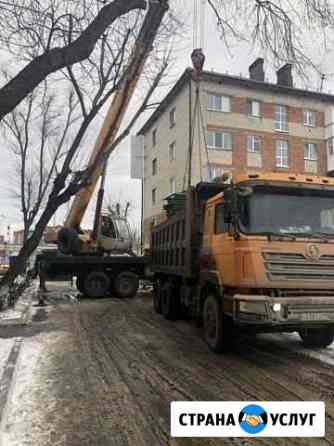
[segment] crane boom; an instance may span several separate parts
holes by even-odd
[[[164,16],[169,7],[168,0],[148,0],[149,7],[139,34],[137,39],[126,71],[117,91],[114,96],[110,107],[98,136],[88,164],[88,168],[92,166],[101,155],[115,139],[130,101],[132,97],[148,56],[152,48],[154,40]],[[65,221],[64,226],[70,228],[79,228],[87,207],[94,192],[97,183],[104,169],[104,163],[99,162],[92,171],[89,180],[89,186],[81,190],[74,198],[71,208]]]

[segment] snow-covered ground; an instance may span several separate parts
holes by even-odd
[[[208,350],[196,327],[186,321],[169,322],[154,313],[150,296],[140,295],[133,299],[120,299],[82,300],[79,304],[73,297],[77,292],[67,284],[48,287],[53,290],[48,296],[51,302],[47,307],[32,307],[32,325],[16,329],[10,326],[6,337],[0,340],[0,370],[2,371],[15,340],[23,339],[6,410],[1,425],[0,446],[221,446],[226,444],[257,446],[263,445],[278,446],[323,446],[334,443],[334,417],[333,380],[334,349],[310,350],[304,348],[296,334],[260,335],[256,338],[246,339],[237,348],[236,352],[225,355],[215,355]],[[326,439],[304,439],[300,442],[272,439],[269,443],[254,439],[229,442],[215,439],[171,439],[169,435],[169,406],[171,400],[188,399],[248,400],[253,397],[262,400],[326,400]]]

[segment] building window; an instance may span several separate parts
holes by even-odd
[[[327,147],[328,153],[330,156],[334,155],[334,137],[333,137],[327,140]]]
[[[255,153],[260,153],[261,149],[261,139],[257,136],[253,135],[249,135],[247,138],[247,148],[248,152]]]
[[[158,167],[157,161],[157,158],[155,158],[154,160],[153,158],[152,165],[152,174],[154,177],[157,173]]]
[[[157,199],[157,190],[158,189],[154,188],[152,190],[152,205],[156,205]]]
[[[288,131],[288,120],[287,107],[283,105],[276,105],[275,108],[275,129],[279,131]]]
[[[170,111],[169,115],[170,123],[170,127],[171,129],[174,125],[175,127],[176,121],[176,109],[174,108]]]
[[[169,145],[169,161],[171,162],[175,160],[176,158],[176,144],[174,141],[173,143]]]
[[[214,150],[232,150],[232,138],[231,134],[227,132],[215,131],[209,130],[208,133],[208,148]]]
[[[226,112],[230,112],[230,97],[221,95],[213,94],[209,93],[208,96],[208,110],[213,111]]]
[[[222,176],[224,172],[223,167],[218,165],[213,164],[209,164],[208,169],[209,181]]]
[[[306,143],[304,147],[304,160],[313,161],[317,161],[317,157],[316,146],[314,143]]]
[[[311,110],[304,110],[303,115],[303,117],[304,125],[307,126],[315,127],[315,112]]]
[[[248,114],[253,116],[260,117],[261,115],[261,104],[259,101],[255,100],[248,100],[247,105],[248,103]]]
[[[170,193],[173,194],[176,192],[176,184],[175,177],[171,177],[173,178],[170,178]]]
[[[276,167],[287,168],[288,168],[288,142],[284,140],[277,140],[276,143]]]
[[[157,141],[157,129],[154,129],[152,133],[152,145],[155,146]]]

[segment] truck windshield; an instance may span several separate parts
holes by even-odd
[[[289,234],[297,236],[315,236],[327,238],[334,238],[334,191],[303,189],[280,187],[261,187],[259,186],[254,188],[253,192],[247,196],[240,196],[238,201],[239,211],[239,220],[240,230],[245,233],[252,234],[275,234],[280,235]]]

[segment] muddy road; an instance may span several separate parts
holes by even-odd
[[[22,359],[5,427],[7,445],[62,446],[164,446],[277,445],[334,445],[334,376],[333,372],[334,350],[307,353],[302,347],[296,337],[289,335],[269,335],[242,341],[234,353],[218,356],[210,352],[201,338],[200,331],[188,322],[169,322],[154,313],[148,296],[139,296],[132,300],[103,299],[98,301],[84,300],[79,304],[54,301],[45,309],[35,311],[32,325],[22,336],[26,345],[22,352]],[[326,439],[171,439],[169,433],[170,402],[174,400],[325,400],[327,405]],[[22,374],[28,370],[31,374],[29,380]]]

